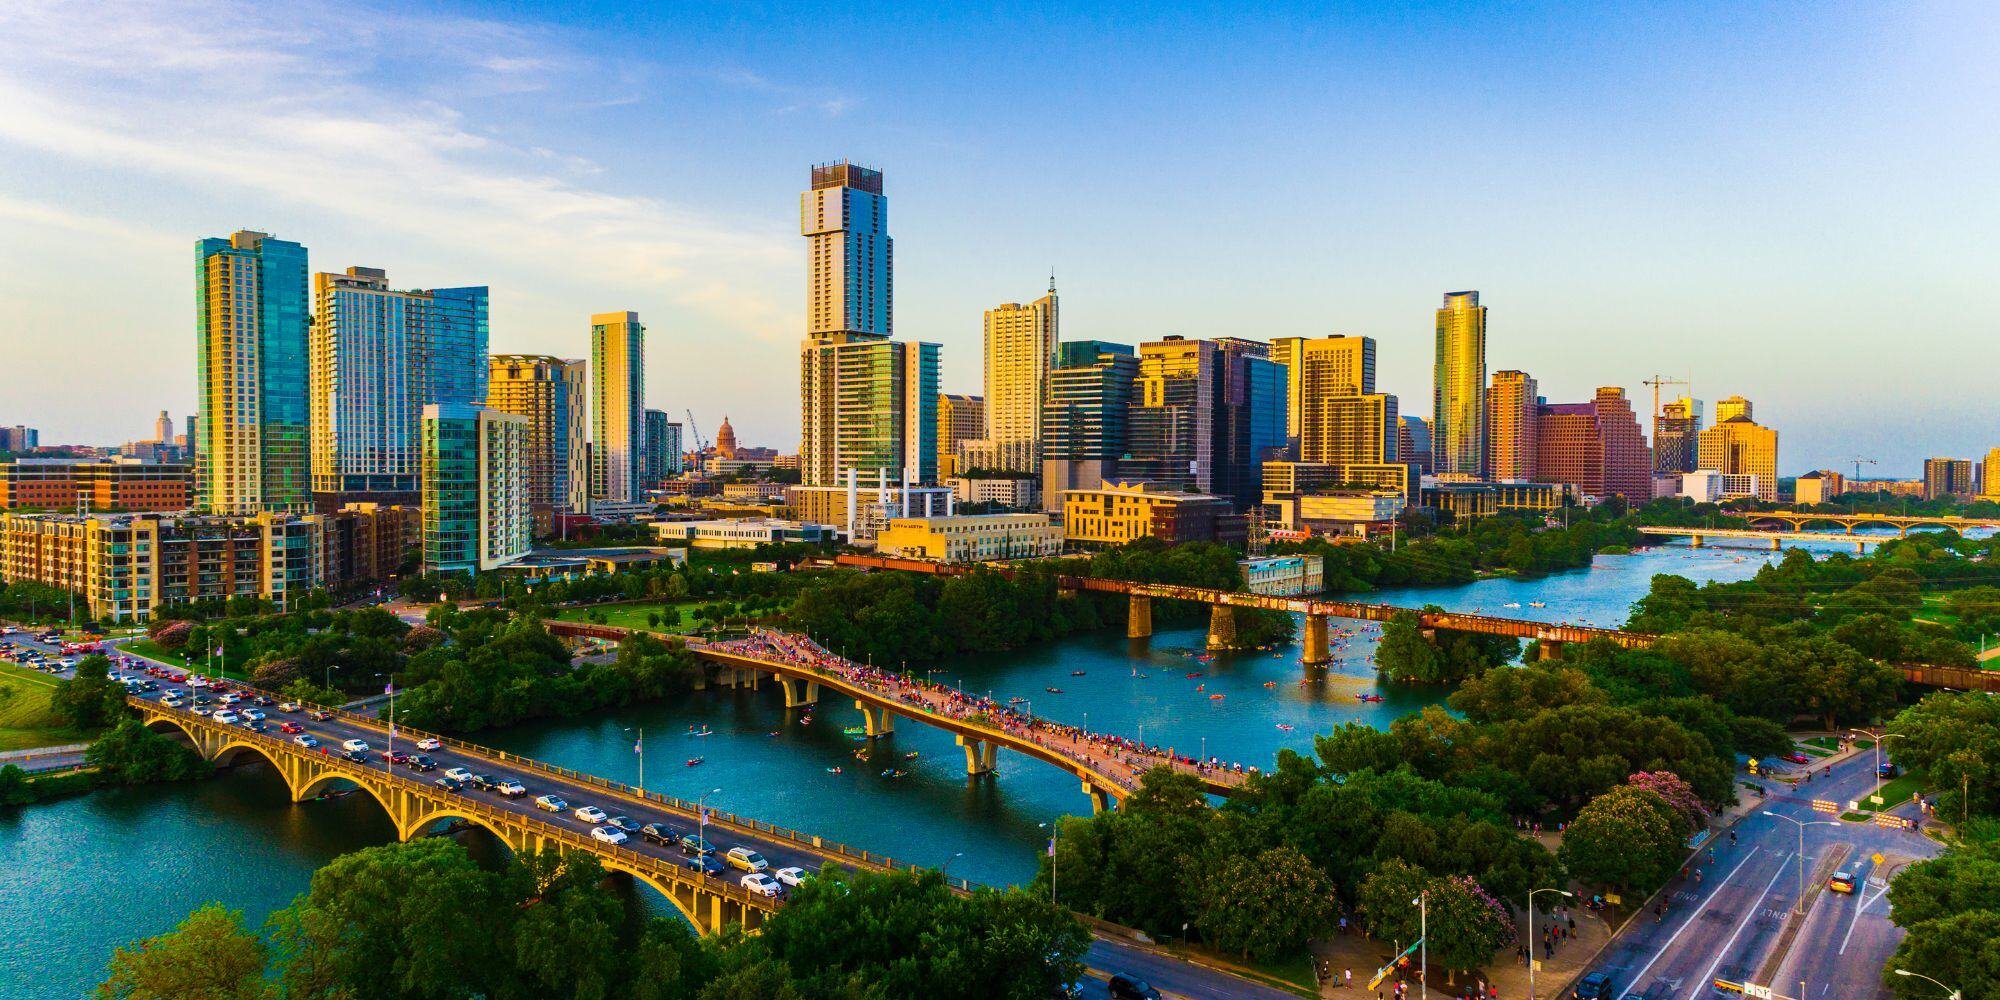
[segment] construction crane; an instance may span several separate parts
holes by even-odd
[[[1661,414],[1660,389],[1664,386],[1677,385],[1685,389],[1692,387],[1689,379],[1676,379],[1657,374],[1650,379],[1643,380],[1642,384],[1652,387],[1653,393],[1653,416],[1657,419]]]
[[[1876,460],[1869,458],[1855,457],[1850,460],[1854,466],[1854,480],[1859,481],[1861,477],[1861,465],[1865,463],[1871,465],[1878,464]]]
[[[702,436],[691,409],[684,410],[687,417],[689,431],[697,446],[696,453],[706,452],[708,445]]]

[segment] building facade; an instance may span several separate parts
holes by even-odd
[[[1218,422],[1222,376],[1216,343],[1173,336],[1141,345],[1127,414],[1128,438],[1126,454],[1119,461],[1119,475],[1205,495],[1214,488],[1220,432]]]
[[[0,514],[0,576],[12,581],[35,581],[82,595],[93,618],[144,623],[162,606],[242,596],[266,598],[282,610],[325,582],[320,516],[265,512],[249,516],[128,514],[106,515]]]
[[[1927,458],[1923,467],[1926,498],[1957,497],[1965,498],[1974,496],[1978,492],[1974,475],[1975,465],[1970,459],[1939,458]]]
[[[1420,417],[1404,415],[1400,419],[1398,438],[1398,459],[1416,467],[1421,474],[1430,474],[1433,470],[1433,457],[1429,422]]]
[[[1496,481],[1532,481],[1536,479],[1539,442],[1538,415],[1543,402],[1535,378],[1519,370],[1504,370],[1493,373],[1487,392],[1487,477]]]
[[[1715,418],[1716,423],[1737,418],[1754,419],[1753,403],[1740,395],[1733,395],[1716,403]]]
[[[226,238],[207,238],[197,241],[197,395],[199,407],[196,484],[197,506],[216,513],[242,515],[265,511],[302,513],[310,510],[308,336],[309,316],[307,248],[254,231],[240,231]]]
[[[1702,427],[1703,402],[1690,397],[1684,397],[1664,404],[1654,420],[1653,455],[1655,472],[1670,475],[1692,471],[1697,467],[1699,456],[1699,437]]]
[[[1173,543],[1205,540],[1240,545],[1245,539],[1248,518],[1234,512],[1228,500],[1217,496],[1188,492],[1138,480],[1120,480],[1092,489],[1075,489],[1064,493],[1063,526],[1069,544],[1090,547],[1118,546],[1145,536]]]
[[[1796,478],[1794,486],[1794,503],[1801,505],[1813,505],[1825,503],[1845,492],[1846,477],[1834,470],[1819,470],[1803,474]]]
[[[1478,291],[1447,292],[1436,315],[1432,433],[1432,460],[1435,472],[1482,476],[1486,450],[1486,307],[1480,306]]]
[[[1287,597],[1322,593],[1324,589],[1324,558],[1318,555],[1287,555],[1252,558],[1238,561],[1238,565],[1245,577],[1247,591],[1254,593]]]
[[[1014,475],[1008,476],[955,477],[945,481],[959,504],[993,503],[1005,507],[1024,510],[1037,507],[1041,503],[1040,479],[1032,477]]]
[[[590,475],[587,409],[589,393],[586,362],[545,355],[506,354],[490,356],[487,404],[490,408],[527,419],[529,438],[525,463],[531,505],[547,509],[579,513],[588,510]]]
[[[985,432],[986,416],[985,401],[983,397],[962,394],[941,393],[938,398],[937,415],[938,436],[937,461],[938,477],[949,478],[964,470],[959,467],[958,456],[961,447],[964,443],[981,439]]]
[[[735,518],[721,520],[656,522],[650,525],[659,541],[678,542],[699,549],[751,549],[766,545],[802,543],[818,545],[832,542],[835,531],[827,525],[769,518]]]
[[[1616,495],[1635,505],[1649,501],[1653,494],[1651,457],[1635,414],[1622,387],[1600,387],[1590,403],[1542,405],[1537,411],[1536,481],[1571,484],[1588,496],[1602,498]]]
[[[635,502],[644,499],[645,422],[644,327],[635,312],[615,312],[592,315],[592,381],[591,498],[621,502]]]
[[[186,511],[193,506],[193,467],[185,463],[156,463],[127,460],[81,460],[70,458],[22,458],[0,464],[0,509],[40,508],[55,511],[72,511],[81,500],[89,509],[160,512]]]
[[[969,563],[1054,556],[1062,553],[1065,530],[1046,513],[1012,513],[923,518],[892,518],[876,540],[877,552],[887,556],[963,564]]]
[[[985,383],[983,436],[992,442],[1002,471],[1039,472],[1043,412],[1058,338],[1059,324],[1058,298],[1052,277],[1048,295],[1029,304],[1007,303],[984,312]]]
[[[1983,499],[2000,501],[2000,447],[1995,447],[1988,452],[1982,466],[1982,484],[1981,495]]]
[[[421,491],[423,518],[423,563],[426,573],[470,573],[494,569],[527,555],[532,546],[532,521],[525,464],[531,446],[528,419],[489,408],[458,404],[434,404],[425,408],[422,419]]]
[[[1756,424],[1750,416],[1750,402],[1740,397],[1731,397],[1717,404],[1717,423],[1698,435],[1697,468],[1728,474],[1757,476],[1758,482],[1758,500],[1775,501],[1777,497],[1778,431]]]
[[[0,427],[0,451],[21,452],[30,451],[39,447],[39,430],[21,425],[15,425],[11,427]]]
[[[309,337],[310,419],[312,490],[327,504],[344,497],[413,498],[417,490],[420,413],[423,406],[434,403],[474,403],[487,397],[488,291],[484,286],[404,291],[392,290],[382,269],[349,266],[342,274],[314,274],[314,317]]]
[[[644,436],[645,446],[642,479],[643,490],[653,490],[658,488],[661,482],[671,474],[674,463],[672,459],[677,451],[677,441],[669,441],[669,429],[672,425],[665,410],[647,409],[644,413],[645,432]]]
[[[812,167],[809,190],[800,195],[801,233],[808,239],[807,337],[838,334],[865,334],[887,337],[893,333],[893,241],[889,234],[882,171],[842,162]]]
[[[950,487],[894,483],[880,474],[870,483],[851,470],[844,484],[835,486],[794,486],[785,488],[785,500],[799,521],[837,526],[853,545],[870,545],[879,533],[893,518],[952,516],[956,499]]]
[[[928,343],[902,342],[874,336],[839,334],[809,340],[803,348],[801,396],[806,412],[802,445],[802,483],[809,485],[834,485],[851,468],[867,479],[884,472],[893,480],[936,481],[937,465],[939,345]]]
[[[1042,497],[1047,510],[1060,510],[1064,490],[1095,487],[1117,474],[1117,461],[1127,448],[1128,413],[1139,363],[1131,346],[1100,341],[1060,343],[1049,383],[1049,397],[1043,412],[1042,451]]]

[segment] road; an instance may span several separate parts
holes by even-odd
[[[1794,787],[1770,781],[1764,810],[1813,824],[1803,830],[1807,914],[1804,923],[1788,937],[1786,925],[1800,896],[1800,830],[1792,823],[1753,812],[1734,826],[1739,842],[1732,847],[1726,832],[1716,840],[1713,862],[1704,851],[1696,867],[1700,877],[1675,882],[1664,919],[1641,913],[1606,949],[1593,969],[1610,973],[1617,990],[1653,1000],[1682,1000],[1740,996],[1712,987],[1716,979],[1773,986],[1779,995],[1796,996],[1804,978],[1806,1000],[1857,1000],[1888,995],[1880,986],[1881,969],[1900,941],[1901,931],[1890,923],[1884,892],[1889,869],[1937,853],[1937,844],[1917,832],[1849,822],[1812,810],[1814,797],[1845,803],[1867,796],[1875,785],[1872,753],[1861,753],[1833,766],[1834,773]],[[1820,890],[1834,868],[1856,875],[1858,891],[1852,896]],[[1871,859],[1878,852],[1885,862],[1878,866]]]

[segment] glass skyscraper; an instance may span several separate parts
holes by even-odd
[[[472,572],[496,568],[526,555],[531,548],[532,522],[525,465],[530,436],[528,418],[473,405],[441,404],[424,407],[421,418],[423,563],[426,572]]]
[[[1432,456],[1435,472],[1483,475],[1486,452],[1486,308],[1479,305],[1478,291],[1447,292],[1437,313],[1434,373],[1434,410],[1432,424]]]
[[[640,501],[645,499],[644,339],[645,329],[635,312],[614,312],[592,316],[592,481],[591,498],[614,501]]]
[[[308,274],[306,247],[258,232],[240,231],[227,238],[205,238],[197,241],[197,383],[199,406],[196,490],[198,506],[219,513],[304,512],[311,509],[308,442],[309,400],[307,364]]]
[[[490,358],[487,403],[491,408],[528,419],[529,443],[526,461],[530,500],[533,505],[580,513],[587,510],[589,478],[586,362],[545,355],[495,355]]]

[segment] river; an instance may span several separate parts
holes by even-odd
[[[609,777],[637,781],[636,729],[645,729],[646,787],[691,799],[706,793],[722,809],[804,830],[986,883],[1016,883],[1031,878],[1048,821],[1089,808],[1073,776],[1003,751],[995,777],[967,779],[963,754],[946,734],[906,719],[866,764],[851,757],[858,744],[841,730],[860,721],[851,707],[828,703],[807,726],[784,708],[776,684],[759,691],[718,691],[593,717],[477,734],[481,742]],[[75,998],[89,992],[116,946],[169,929],[196,905],[213,899],[243,910],[253,927],[307,886],[312,871],[339,854],[394,838],[390,822],[366,795],[292,806],[277,775],[249,766],[210,782],[109,791],[20,809],[0,809],[0,842],[6,845],[6,877],[0,880],[0,995],[12,998]],[[1378,686],[1368,660],[1373,637],[1359,632],[1341,643],[1323,684],[1303,685],[1298,648],[1197,659],[1205,633],[1199,628],[1164,631],[1137,643],[1108,632],[1076,637],[1026,651],[941,663],[937,679],[1001,697],[1026,697],[1037,714],[1248,764],[1266,765],[1281,747],[1311,753],[1312,735],[1349,720],[1377,726],[1440,699],[1442,693]],[[1668,546],[1598,559],[1591,568],[1530,580],[1493,579],[1458,587],[1383,591],[1363,599],[1572,622],[1620,623],[1656,573],[1674,573],[1700,581],[1746,579],[1771,555],[1750,549]],[[891,765],[909,772],[900,780],[879,775]],[[707,727],[714,736],[690,737],[689,727]]]

